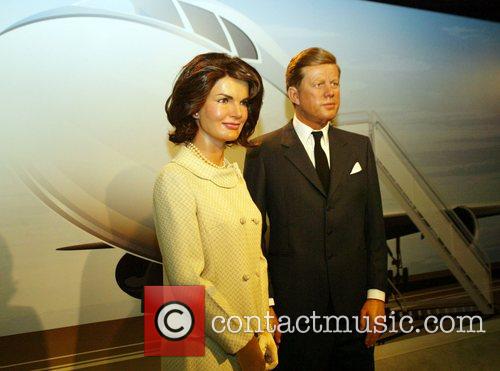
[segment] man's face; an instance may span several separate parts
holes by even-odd
[[[320,129],[335,117],[338,111],[340,103],[339,74],[339,70],[335,64],[324,64],[316,66],[307,66],[302,69],[303,79],[298,87],[290,87],[288,91],[289,98],[295,105],[295,112],[300,121],[315,129]]]

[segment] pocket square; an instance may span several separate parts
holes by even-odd
[[[359,163],[360,162],[356,162],[352,169],[350,173],[350,175],[360,172],[362,169]]]

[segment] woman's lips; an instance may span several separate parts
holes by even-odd
[[[324,104],[323,105],[323,106],[329,109],[331,109],[335,108],[336,104],[335,106],[335,103],[326,103]]]
[[[238,130],[240,125],[239,123],[223,123],[224,126],[230,130]]]

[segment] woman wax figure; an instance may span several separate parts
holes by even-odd
[[[155,183],[153,196],[156,231],[163,262],[164,285],[182,286],[201,285],[205,287],[205,356],[162,357],[162,370],[263,370],[277,365],[276,345],[266,328],[265,316],[268,310],[268,289],[267,262],[261,251],[261,213],[252,200],[237,164],[224,159],[225,147],[234,144],[249,146],[249,137],[254,131],[262,104],[263,92],[262,79],[256,70],[241,59],[218,53],[208,53],[197,56],[184,66],[166,103],[167,116],[174,129],[169,135],[169,140],[181,146],[180,151],[161,171]],[[212,327],[217,316],[226,320],[239,317],[244,325],[239,329],[235,321],[230,331]]]

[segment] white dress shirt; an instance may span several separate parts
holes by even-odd
[[[328,164],[330,167],[330,146],[328,138],[329,124],[326,124],[323,128],[319,130],[315,130],[310,127],[299,120],[295,114],[293,120],[293,126],[311,161],[314,167],[315,165],[314,148],[315,144],[313,135],[312,134],[313,131],[322,131],[323,135],[320,142],[321,146],[325,153],[327,158]],[[369,289],[367,293],[367,299],[375,299],[385,301],[385,292],[377,289]]]
[[[330,155],[328,135],[329,125],[330,124],[326,124],[321,130],[315,130],[303,123],[294,114],[293,122],[293,126],[311,161],[315,168],[314,148],[315,144],[314,138],[311,132],[318,131],[324,132],[320,142],[322,148],[325,153],[327,158],[328,164],[330,167]]]

